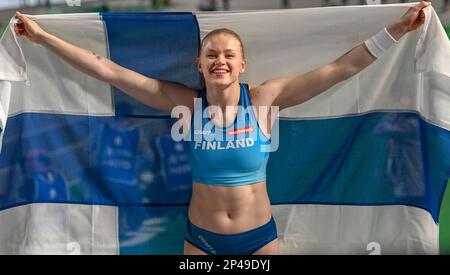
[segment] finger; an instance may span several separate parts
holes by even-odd
[[[14,24],[14,31],[17,33],[15,34],[22,35],[25,31],[25,27],[23,23],[19,23],[21,24]]]
[[[425,21],[425,15],[421,16],[419,16],[414,23],[417,27],[418,27],[424,23]]]
[[[25,27],[23,23],[15,23],[14,26],[14,28],[20,29],[24,29]]]
[[[15,24],[14,27],[16,29],[19,31],[24,30],[24,26],[23,25]]]
[[[21,36],[22,36],[26,33],[22,30],[18,29],[16,30],[15,31],[16,35]]]
[[[424,14],[423,10],[420,10],[419,14],[416,20],[418,22],[422,22],[419,24],[423,24],[421,23],[425,22],[425,12]]]
[[[424,8],[429,6],[430,4],[431,6],[431,3],[427,1],[423,1],[421,2],[415,6],[416,10],[422,10]]]
[[[419,16],[420,20],[425,21],[425,19],[426,17],[424,12],[422,10]]]
[[[26,26],[22,23],[17,23],[13,25],[17,26],[19,28],[24,29],[25,27]]]
[[[418,17],[421,18],[421,17],[425,17],[425,14],[423,10],[420,10],[419,13]]]
[[[17,36],[18,34],[19,36],[19,30],[17,25],[14,25],[14,30]]]
[[[424,24],[425,23],[425,19],[421,19],[420,21],[420,25]]]
[[[29,19],[30,21],[30,19],[21,13],[20,12],[16,12],[16,14],[15,14],[17,18],[23,22],[27,22]]]

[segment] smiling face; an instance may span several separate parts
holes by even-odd
[[[243,49],[240,40],[232,34],[224,33],[219,33],[206,37],[202,44],[200,55],[197,60],[198,68],[203,76],[207,87],[212,85],[221,88],[225,88],[236,82],[239,83],[239,75],[245,71],[246,65],[246,60],[244,56]]]

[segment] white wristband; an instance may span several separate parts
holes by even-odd
[[[392,37],[387,30],[387,28],[384,28],[384,29],[369,39],[365,41],[365,44],[367,48],[374,57],[377,58],[380,56],[398,41]]]

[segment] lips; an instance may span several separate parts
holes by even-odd
[[[227,74],[228,72],[229,74],[229,70],[222,68],[218,68],[214,69],[210,71],[211,73],[212,74],[218,76],[222,76]]]

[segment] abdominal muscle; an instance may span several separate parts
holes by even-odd
[[[235,234],[247,231],[263,225],[270,221],[271,215],[270,203],[266,189],[266,181],[251,184],[238,186],[213,186],[194,182],[193,187],[192,196],[189,208],[189,220],[195,225],[201,228],[215,233],[224,234]]]

